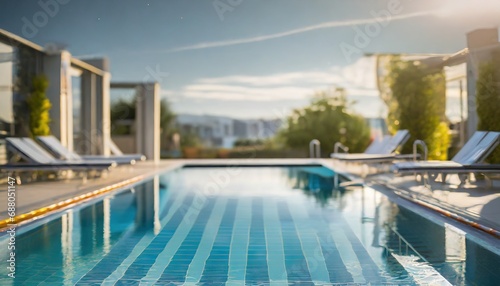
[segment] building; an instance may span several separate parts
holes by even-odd
[[[253,140],[270,138],[276,135],[281,125],[281,120],[277,119],[273,120],[266,120],[262,119],[254,120],[241,120],[222,116],[206,115],[199,115],[181,114],[177,116],[177,124],[182,134],[196,134],[201,140],[203,145],[207,147],[229,148],[233,147],[235,142],[240,139],[249,139]]]
[[[450,55],[406,55],[402,56],[403,59],[416,60],[428,67],[430,72],[437,71],[443,69],[446,76],[447,100],[452,93],[456,99],[455,110],[454,114],[446,114],[452,118],[452,127],[458,128],[452,131],[458,135],[458,149],[472,136],[477,129],[478,123],[478,117],[476,109],[476,83],[478,79],[480,66],[484,63],[492,61],[495,54],[500,54],[499,32],[497,28],[487,28],[485,29],[480,29],[469,32],[466,36],[467,47],[462,50]],[[380,73],[383,69],[384,61],[379,59],[378,69],[379,75],[379,83],[384,74]],[[379,89],[382,96],[385,93],[384,86],[379,84]]]
[[[177,125],[181,131],[181,134],[194,134],[198,136],[204,146],[209,147],[223,147],[228,148],[232,147],[237,138],[234,133],[233,119],[227,117],[207,115],[201,115],[179,114],[176,118]]]
[[[26,102],[30,95],[33,78],[42,74],[48,79],[49,85],[46,94],[51,103],[50,116],[50,127],[52,134],[58,138],[65,147],[83,154],[102,155],[110,155],[110,91],[111,87],[135,89],[141,100],[137,100],[136,133],[135,140],[136,152],[144,154],[151,160],[159,161],[159,85],[154,82],[124,83],[111,83],[111,77],[108,60],[104,58],[82,60],[71,56],[70,52],[60,48],[56,45],[49,45],[44,48],[21,37],[0,29],[0,97],[3,101],[0,105],[0,138],[12,136],[29,136],[29,112]]]

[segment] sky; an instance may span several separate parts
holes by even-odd
[[[437,1],[395,0],[351,1],[331,0],[302,1],[296,0],[172,0],[168,1],[122,0],[58,0],[16,1],[0,0],[0,28],[22,36],[42,46],[54,43],[63,46],[77,58],[106,57],[110,60],[112,81],[159,81],[163,98],[167,98],[175,112],[180,113],[224,115],[239,118],[269,118],[284,117],[293,109],[306,105],[315,92],[336,87],[346,88],[349,99],[355,100],[354,110],[368,117],[382,116],[386,110],[379,99],[375,79],[375,60],[366,54],[381,53],[417,53],[452,54],[466,47],[466,33],[476,29],[500,26],[500,3],[496,0],[447,0]]]

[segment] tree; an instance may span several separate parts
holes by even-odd
[[[398,58],[394,58],[389,65],[390,70],[387,79],[390,87],[392,100],[389,105],[388,125],[391,131],[405,129],[409,130],[411,136],[409,141],[403,148],[403,153],[412,153],[412,142],[417,139],[423,140],[427,145],[429,152],[429,159],[433,159],[446,160],[450,140],[445,115],[445,105],[446,101],[445,92],[445,77],[442,71],[430,73],[427,67],[423,66],[411,61],[403,61]]]
[[[111,134],[117,135],[132,134],[132,126],[130,123],[134,121],[136,117],[136,99],[135,99],[129,101],[121,99],[112,105],[110,114],[111,120]],[[171,109],[167,99],[162,99],[160,107],[160,122],[161,136],[160,134],[162,148],[168,145],[176,129],[174,128],[175,115]]]
[[[30,119],[28,115],[30,114],[30,108],[28,104],[28,100],[33,90],[33,81],[41,72],[41,68],[33,68],[39,65],[35,64],[40,60],[42,55],[38,52],[30,48],[23,45],[17,45],[16,48],[17,60],[14,62],[16,73],[13,90],[15,95],[13,99],[14,100],[13,105],[14,114],[15,134],[23,137],[32,136],[30,129]]]
[[[337,89],[333,91],[325,91],[317,93],[313,98],[310,105],[304,108],[294,110],[292,114],[287,120],[287,126],[280,134],[288,147],[301,149],[308,148],[309,142],[313,139],[318,139],[321,143],[324,150],[333,150],[334,143],[339,142],[349,147],[351,152],[360,152],[364,150],[369,143],[370,131],[369,127],[365,119],[358,115],[349,112],[349,104],[343,89]]]
[[[500,106],[500,72],[498,67],[499,61],[498,55],[494,55],[494,61],[482,64],[479,70],[479,74],[476,86],[476,105],[479,122],[478,123],[478,130],[491,131],[500,131],[500,122],[498,114],[498,109]],[[500,163],[500,148],[497,148],[489,157],[491,163]]]
[[[162,98],[160,108],[160,122],[161,134],[160,136],[162,149],[170,149],[172,142],[172,138],[174,134],[177,130],[175,127],[175,121],[176,117],[175,113],[171,110],[169,102],[165,99]]]
[[[127,122],[131,122],[135,119],[136,115],[136,103],[135,99],[131,101],[121,99],[116,102],[112,104],[110,113],[111,123],[111,133],[114,135],[126,135],[132,133],[131,126],[130,124],[123,124]]]
[[[50,114],[51,104],[49,100],[46,95],[46,91],[49,85],[48,81],[46,77],[42,75],[33,78],[32,85],[32,89],[31,93],[26,102],[30,112],[29,117],[29,124],[30,132],[32,137],[50,135]]]

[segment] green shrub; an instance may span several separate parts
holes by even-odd
[[[422,140],[427,144],[429,151],[429,159],[442,160],[447,160],[447,150],[450,142],[448,132],[445,115],[445,78],[443,72],[428,73],[429,71],[425,66],[416,64],[410,61],[402,61],[397,58],[392,60],[389,67],[390,71],[387,79],[392,93],[392,100],[389,108],[388,125],[392,131],[404,129],[408,129],[411,135],[410,139],[407,144],[403,147],[402,153],[412,153],[412,143],[418,139]]]
[[[370,129],[364,118],[348,111],[348,103],[343,90],[338,89],[333,92],[321,92],[315,95],[310,105],[304,108],[294,110],[292,114],[287,120],[287,127],[280,134],[285,145],[292,149],[308,150],[311,139],[318,139],[321,143],[322,151],[323,155],[328,154],[332,151],[335,143],[340,142],[350,148],[350,152],[360,152],[364,150],[369,143]]]
[[[33,79],[32,86],[32,90],[30,95],[27,100],[27,104],[30,112],[29,122],[30,132],[32,137],[50,135],[50,112],[51,104],[49,100],[46,95],[46,91],[48,87],[49,83],[45,76],[37,76]]]
[[[476,87],[476,105],[479,122],[478,123],[478,130],[491,131],[500,131],[500,122],[498,112],[499,107],[500,109],[500,76],[498,56],[494,57],[495,61],[482,64],[479,70],[479,74]],[[489,156],[489,163],[500,163],[500,148],[498,148]]]
[[[436,160],[447,160],[448,156],[448,149],[450,145],[450,131],[447,123],[441,122],[436,130],[433,135],[433,140],[430,141],[431,146],[428,146],[429,152],[429,158]]]

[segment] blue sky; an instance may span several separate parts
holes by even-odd
[[[343,1],[327,0],[306,1],[290,0],[208,0],[135,1],[61,0],[17,1],[0,0],[0,28],[13,32],[43,46],[54,42],[66,45],[68,50],[76,57],[108,56],[111,63],[112,80],[121,81],[127,80],[138,81],[155,78],[160,82],[163,96],[168,98],[177,112],[201,114],[217,114],[243,118],[268,117],[283,117],[293,108],[303,106],[315,91],[338,86],[346,88],[349,96],[358,101],[354,109],[366,116],[375,116],[383,114],[384,107],[378,99],[374,79],[374,59],[362,57],[364,53],[454,53],[466,46],[465,33],[478,28],[500,26],[500,4],[495,0],[472,1],[460,0],[426,1],[406,0]],[[51,12],[45,23],[35,22],[43,9],[41,3],[48,3]],[[373,32],[360,45],[355,38],[366,29]],[[380,22],[379,15],[390,15],[390,20]],[[35,30],[26,28],[26,21],[34,24]]]

